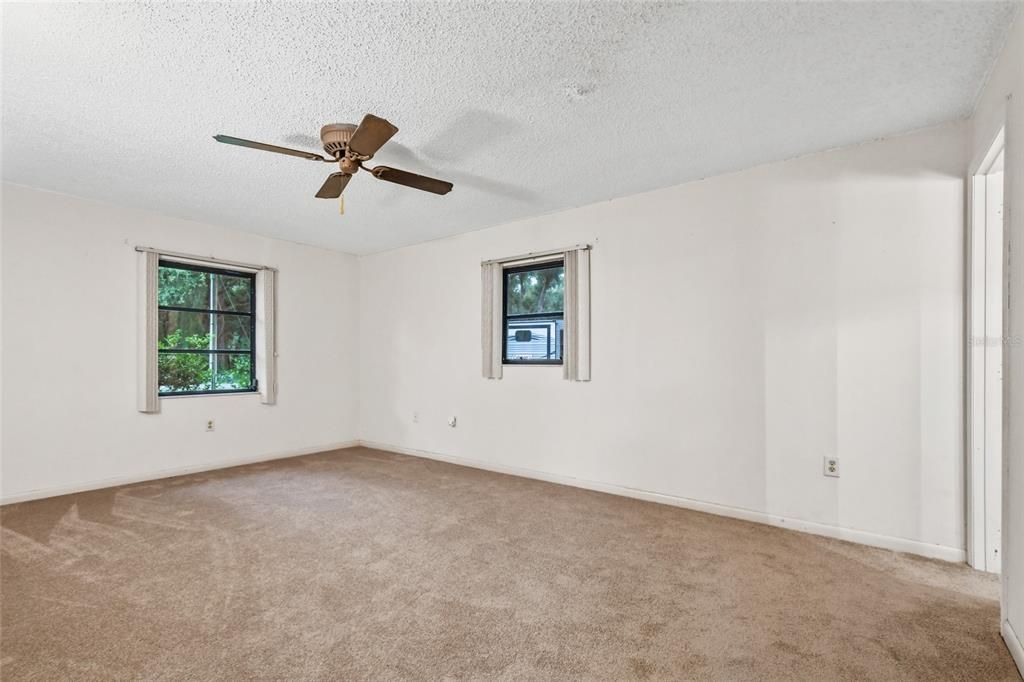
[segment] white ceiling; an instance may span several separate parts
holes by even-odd
[[[276,4],[149,3],[3,4],[3,176],[6,180],[356,253],[373,252],[949,121],[968,115],[1019,2],[807,3],[496,2]],[[456,188],[445,198],[378,181],[364,172],[349,185],[343,218],[335,201],[312,198],[332,165],[217,144],[210,136],[219,133],[317,151],[321,124],[358,121],[368,111],[399,125],[400,133],[376,156],[378,162],[451,180]]]

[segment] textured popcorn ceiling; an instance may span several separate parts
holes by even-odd
[[[528,2],[511,3],[212,4],[208,3],[12,4],[3,5],[3,179],[356,253],[382,250],[966,117],[1018,5],[1011,2],[838,3],[752,3]],[[318,127],[329,122],[357,122],[366,111],[389,118],[401,131],[377,156],[378,162],[451,180],[456,189],[444,198],[385,183],[362,173],[349,185],[343,218],[335,201],[312,198],[333,166],[214,143],[215,132],[318,151]]]

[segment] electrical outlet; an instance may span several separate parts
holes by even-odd
[[[839,461],[837,457],[826,456],[824,459],[824,469],[823,474],[827,477],[840,477],[839,466]]]
[[[455,416],[450,416],[448,420],[448,425],[453,428],[456,427],[457,423],[457,417]]]
[[[206,424],[206,431],[210,432],[215,430],[215,423],[213,419],[209,419]]]
[[[412,414],[412,422],[415,423],[419,423],[419,415],[418,411],[414,411]]]

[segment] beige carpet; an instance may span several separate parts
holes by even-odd
[[[3,507],[0,672],[4,681],[77,679],[274,680],[598,679],[1017,680],[1018,676],[998,633],[997,580],[957,566],[654,504],[365,449],[352,449]]]

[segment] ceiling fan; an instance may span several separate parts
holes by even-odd
[[[218,142],[289,155],[311,160],[339,164],[340,172],[331,173],[315,196],[319,198],[339,198],[354,174],[363,168],[363,164],[371,159],[377,151],[397,133],[398,128],[382,118],[367,113],[358,126],[351,124],[330,124],[322,127],[320,135],[327,158],[319,154],[252,141],[225,135],[215,135],[214,139]],[[452,183],[385,166],[367,167],[365,169],[378,179],[441,195],[447,194],[453,187]]]

